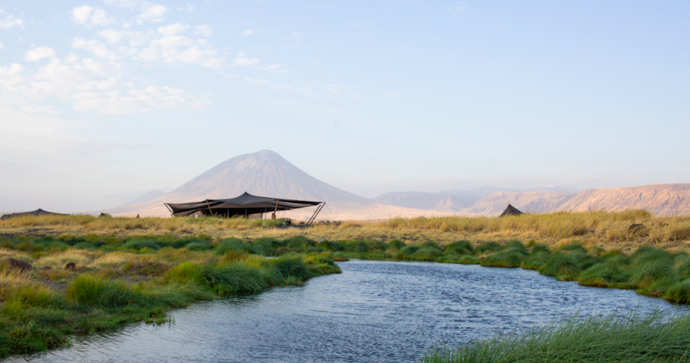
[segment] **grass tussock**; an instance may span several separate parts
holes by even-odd
[[[576,316],[519,334],[515,333],[494,337],[465,345],[455,349],[445,348],[438,348],[423,354],[419,361],[423,363],[448,363],[559,362],[577,363],[602,362],[630,363],[635,362],[688,362],[690,353],[690,316],[677,316],[665,318],[657,314],[642,316],[635,314],[622,317],[611,316],[583,318]]]

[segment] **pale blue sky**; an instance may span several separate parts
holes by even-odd
[[[650,2],[628,1],[350,1],[166,2],[126,0],[64,1],[0,1],[0,212],[42,207],[65,212],[100,209],[124,202],[109,195],[176,187],[228,158],[265,149],[273,150],[317,178],[364,196],[374,196],[386,191],[434,191],[490,185],[509,187],[569,186],[580,188],[690,182],[690,85],[690,3],[682,1]]]

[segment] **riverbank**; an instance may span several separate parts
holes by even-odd
[[[308,228],[287,228],[281,220],[260,220],[205,218],[125,218],[95,217],[86,215],[64,216],[27,216],[0,220],[0,236],[49,236],[58,237],[62,235],[112,237],[122,238],[137,235],[188,237],[204,234],[216,239],[232,237],[246,240],[267,237],[282,239],[303,235],[314,239],[387,241],[398,238],[415,244],[431,240],[444,244],[464,239],[476,242],[507,242],[511,240],[533,241],[552,247],[576,239],[586,245],[596,245],[609,249],[621,249],[629,253],[641,245],[650,245],[667,250],[690,252],[690,216],[656,217],[645,211],[636,210],[620,212],[562,212],[542,214],[529,214],[501,218],[479,217],[392,218],[384,221],[369,221],[319,222]]]
[[[85,236],[22,236],[0,239],[0,297],[3,301],[0,311],[0,354],[4,356],[54,348],[67,344],[69,334],[113,329],[134,321],[164,323],[167,309],[187,306],[195,301],[213,299],[230,294],[257,293],[274,286],[299,285],[308,278],[341,271],[332,261],[345,261],[351,258],[374,260],[423,261],[457,264],[474,264],[491,267],[531,269],[563,281],[577,281],[580,285],[634,290],[642,295],[660,298],[679,304],[690,304],[690,256],[684,252],[675,252],[644,245],[630,254],[618,249],[608,249],[570,239],[550,247],[532,240],[524,244],[516,239],[509,242],[473,242],[462,240],[441,244],[431,241],[419,243],[394,239],[388,241],[354,240],[319,241],[298,235],[284,239],[265,237],[253,239],[225,238],[220,239],[205,235],[193,237],[155,236],[129,236],[120,238],[90,234]],[[7,257],[30,264],[26,272],[20,273],[21,263],[10,262]]]
[[[624,317],[609,316],[581,319],[577,316],[520,334],[510,334],[486,339],[455,348],[441,348],[424,353],[419,361],[423,363],[460,363],[557,362],[579,363],[600,362],[690,362],[690,316],[663,317],[659,313],[646,316],[629,315]]]
[[[205,236],[187,239],[142,237],[135,239],[123,239],[109,238],[87,241],[83,238],[62,239],[21,237],[1,240],[0,258],[0,358],[13,354],[22,354],[56,348],[68,344],[70,334],[112,330],[131,322],[164,323],[168,309],[186,307],[196,301],[214,299],[232,294],[256,294],[273,287],[303,284],[308,278],[340,272],[329,253],[295,253],[295,245],[299,251],[302,240],[289,240],[274,244],[273,259],[251,254],[233,248],[237,240],[214,241]]]

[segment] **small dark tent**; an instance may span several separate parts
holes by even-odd
[[[524,213],[514,207],[510,204],[509,204],[502,214],[498,217],[511,216],[515,216],[523,214]]]
[[[46,211],[39,208],[39,209],[33,211],[8,214],[3,215],[0,219],[5,219],[14,217],[25,216],[29,216],[50,215],[65,215],[67,214],[63,214]]]
[[[311,223],[326,203],[325,202],[296,200],[256,196],[250,194],[246,192],[238,197],[227,199],[208,199],[200,202],[180,203],[165,203],[173,217],[180,216],[191,216],[198,215],[227,217],[240,216],[248,217],[252,215],[310,207],[318,206],[314,214],[310,219]]]

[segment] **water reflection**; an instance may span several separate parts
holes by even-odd
[[[112,333],[74,337],[73,347],[16,359],[38,362],[140,362],[145,361],[174,362],[413,362],[422,351],[442,342],[450,346],[481,338],[496,332],[506,332],[548,322],[552,319],[577,312],[594,313],[665,310],[670,312],[688,310],[657,299],[642,297],[631,291],[582,287],[573,283],[556,281],[532,271],[429,263],[401,263],[362,261],[340,263],[343,273],[314,279],[305,286],[280,288],[255,296],[235,297],[222,301],[203,303],[172,312],[173,323],[164,325],[136,324]]]

